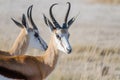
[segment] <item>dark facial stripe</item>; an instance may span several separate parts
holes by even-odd
[[[46,50],[45,45],[44,47],[44,43],[43,45],[41,41],[38,37],[39,42],[42,46],[44,49],[45,50]]]
[[[12,70],[6,69],[8,68],[0,67],[0,74],[6,77],[14,79],[22,79],[27,80],[26,76],[19,72]]]

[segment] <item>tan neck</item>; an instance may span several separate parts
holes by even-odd
[[[59,54],[58,56],[58,51],[54,40],[53,37],[51,37],[50,42],[48,46],[48,48],[46,52],[45,53],[44,55],[43,53],[43,57],[42,55],[44,64],[42,68],[42,73],[44,74],[43,77],[45,77],[49,75],[55,67],[58,59]],[[46,65],[47,65],[47,66],[46,67]]]
[[[22,55],[24,56],[19,56],[7,57],[9,56],[0,57],[0,69],[3,69],[3,67],[6,71],[7,68],[7,71],[6,72],[8,73],[4,73],[8,75],[10,74],[7,72],[8,70],[9,72],[9,70],[14,72],[15,71],[21,74],[24,74],[24,76],[30,76],[28,80],[40,80],[38,79],[42,80],[46,78],[53,70],[54,69],[58,59],[58,51],[53,37],[52,36],[47,50],[42,56],[35,56],[37,57]],[[31,77],[32,75],[33,79],[31,79]],[[3,74],[3,73],[0,73],[1,74],[5,75]],[[31,71],[32,69],[32,73]]]
[[[49,45],[48,46],[47,52],[46,50],[45,55],[45,59],[44,57],[45,62],[51,66],[51,67],[55,66],[56,63],[58,58],[58,52],[54,39],[52,35]]]
[[[9,51],[10,54],[13,55],[17,55],[24,54],[25,53],[27,49],[29,44],[28,45],[29,41],[29,38],[27,34],[25,29],[22,29],[19,35],[15,41],[12,47]]]

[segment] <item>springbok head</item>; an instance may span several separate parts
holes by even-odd
[[[63,25],[61,27],[54,17],[52,12],[52,8],[56,5],[57,5],[57,3],[53,4],[50,8],[49,12],[52,22],[44,15],[43,14],[45,23],[48,27],[50,27],[51,30],[54,36],[54,37],[57,47],[59,50],[69,54],[70,52],[71,54],[72,49],[69,42],[69,38],[70,34],[69,34],[68,30],[71,25],[75,20],[75,17],[71,18],[68,22],[68,17],[70,10],[71,6],[70,2],[67,2],[68,6],[68,11],[67,11]]]
[[[22,19],[22,23],[21,23],[17,21],[12,18],[13,22],[18,26],[23,29],[25,29],[27,34],[29,37],[29,46],[35,48],[40,49],[44,51],[46,50],[48,46],[47,45],[45,41],[43,40],[39,34],[39,31],[37,27],[33,21],[32,16],[32,9],[33,5],[29,7],[27,13],[27,15],[28,19],[32,26],[32,28],[30,28],[26,20],[26,18],[24,14],[23,13]]]

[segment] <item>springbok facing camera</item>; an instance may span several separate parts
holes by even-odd
[[[27,13],[28,19],[32,26],[32,27],[31,29],[27,23],[26,18],[25,20],[25,15],[23,15],[22,19],[22,23],[20,23],[16,21],[12,18],[13,22],[22,29],[21,30],[21,31],[19,35],[15,41],[12,47],[9,51],[0,51],[0,55],[8,55],[9,56],[14,55],[18,55],[25,54],[26,50],[27,50],[28,46],[35,48],[40,49],[44,51],[47,49],[47,45],[44,40],[40,37],[38,28],[37,28],[32,19],[32,15],[31,17],[32,12],[31,7],[32,7],[34,6],[30,6],[27,11]]]
[[[54,69],[58,59],[59,53],[58,55],[58,50],[62,51],[68,54],[71,53],[72,50],[69,42],[69,34],[68,30],[70,26],[74,21],[75,19],[74,17],[68,21],[67,19],[68,17],[71,5],[68,1],[67,3],[69,6],[65,19],[65,23],[64,21],[62,28],[55,19],[52,13],[52,10],[53,6],[57,5],[58,4],[53,4],[50,8],[50,16],[52,20],[53,24],[51,22],[44,14],[44,20],[46,24],[50,29],[52,33],[50,41],[48,48],[45,53],[46,54],[44,54],[40,56],[29,56],[25,55],[19,56],[10,56],[0,57],[0,74],[9,78],[17,79],[32,80],[42,80],[46,78]]]

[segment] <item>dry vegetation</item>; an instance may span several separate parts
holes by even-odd
[[[93,3],[97,3],[110,4],[119,4],[120,2],[120,0],[87,0],[88,2]]]
[[[60,58],[59,64],[56,69],[50,77],[50,80],[119,80],[120,78],[120,66],[119,64],[120,60],[119,56],[120,58],[120,48],[103,48],[103,49],[98,47],[92,46],[76,46],[75,45],[74,50],[72,54],[68,56],[64,55],[63,57],[63,54]]]
[[[60,57],[57,65],[55,70],[53,72],[47,79],[48,80],[120,80],[120,5],[105,5],[108,4],[116,4],[120,3],[120,1],[118,0],[85,0],[88,2],[93,3],[97,3],[97,5],[91,4],[82,3],[83,0],[69,0],[72,4],[72,8],[71,12],[70,17],[76,15],[80,10],[80,14],[75,22],[70,29],[71,36],[70,37],[70,41],[73,48],[73,50],[72,54],[68,55],[61,53],[60,52]],[[52,0],[48,2],[49,1],[42,0],[28,1],[20,0],[22,1],[15,0],[11,2],[13,0],[4,1],[6,0],[0,0],[0,14],[1,14],[0,18],[2,19],[0,22],[0,49],[4,50],[8,50],[12,45],[20,30],[19,28],[13,27],[15,26],[10,19],[11,16],[18,20],[20,20],[21,15],[27,8],[30,4],[35,4],[33,16],[34,14],[34,19],[37,25],[39,25],[40,32],[43,37],[47,42],[49,41],[49,37],[50,35],[48,29],[45,29],[48,27],[41,27],[44,26],[42,15],[43,11],[48,17],[48,8],[52,3],[57,2],[64,3],[61,5],[64,5],[65,0],[55,0],[57,1]],[[63,15],[65,11],[63,8],[59,14],[59,9],[55,9],[54,13],[57,18],[60,22],[62,21],[64,16]],[[35,53],[39,54],[42,53],[38,50],[30,48],[28,52],[26,53],[29,53],[33,55],[37,55]],[[101,6],[101,3],[105,3],[103,4]]]

